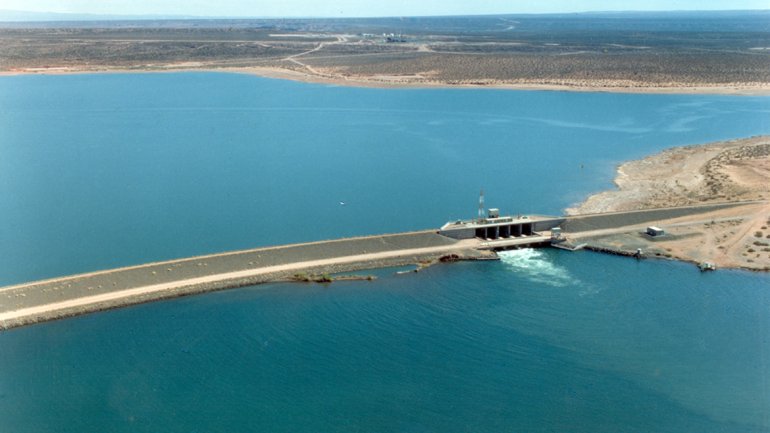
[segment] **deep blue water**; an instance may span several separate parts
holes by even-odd
[[[12,330],[0,334],[0,431],[46,432],[343,431],[390,432],[519,431],[534,432],[770,432],[770,276],[727,270],[703,275],[690,265],[659,261],[636,261],[587,253],[525,250],[506,254],[500,262],[445,265],[402,277],[383,269],[379,281],[308,285],[266,285],[150,304]],[[591,192],[610,187],[615,164],[673,146],[770,133],[770,98],[750,97],[454,90],[355,89],[293,83],[239,75],[169,74],[1,77],[0,82],[0,285],[71,273],[215,251],[353,235],[436,227],[446,220],[474,215],[478,190],[484,187],[488,204],[509,213],[557,213]]]

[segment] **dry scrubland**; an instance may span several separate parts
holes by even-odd
[[[758,270],[770,270],[770,137],[763,136],[744,139],[671,149],[641,160],[628,162],[620,166],[615,181],[618,189],[594,195],[578,207],[567,210],[572,214],[584,214],[712,203],[750,201],[755,203],[711,213],[704,220],[693,223],[678,219],[668,220],[666,229],[670,236],[656,241],[654,250],[661,255],[699,262],[710,261],[725,267],[736,267]],[[632,238],[612,236],[601,241],[610,248],[631,245]]]
[[[735,36],[688,36],[674,45],[668,41],[676,36],[659,35],[635,37],[633,33],[598,33],[553,35],[545,33],[471,35],[466,33],[448,34],[420,34],[408,36],[405,43],[387,43],[382,38],[346,32],[318,32],[233,28],[0,28],[0,73],[53,73],[126,70],[232,70],[304,80],[375,86],[500,86],[653,91],[657,89],[715,90],[725,92],[744,91],[754,93],[770,93],[770,36],[752,33],[743,40]]]
[[[770,57],[750,55],[730,54],[721,57],[693,54],[602,53],[588,52],[497,53],[451,53],[419,51],[397,55],[341,59],[328,57],[308,57],[303,61],[331,76],[350,80],[461,85],[504,85],[508,84],[559,85],[581,87],[685,87],[733,85],[737,87],[762,86],[770,81]],[[441,50],[439,46],[428,50]]]

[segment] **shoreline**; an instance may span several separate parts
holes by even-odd
[[[661,219],[653,224],[663,228],[666,234],[657,238],[644,235],[645,226],[624,230],[597,230],[567,235],[573,245],[584,244],[600,251],[613,251],[625,255],[633,255],[640,249],[645,256],[676,259],[697,264],[709,263],[718,267],[756,271],[770,271],[770,135],[671,148],[639,160],[628,161],[618,166],[614,189],[591,195],[579,205],[567,209],[567,214],[572,216],[609,215],[614,212],[702,204],[735,203],[737,207],[714,210],[699,221],[674,218]]]
[[[390,77],[377,77],[330,75],[321,75],[284,68],[251,66],[247,67],[210,66],[202,65],[168,65],[156,67],[111,67],[107,66],[30,68],[0,71],[0,76],[112,74],[205,72],[247,74],[265,78],[280,79],[306,83],[351,87],[395,89],[483,89],[506,90],[574,92],[622,93],[641,94],[696,94],[758,96],[770,96],[770,83],[705,83],[689,85],[682,83],[654,83],[623,81],[591,80],[576,81],[564,80],[555,80],[551,82],[524,79],[515,81],[476,79],[461,80],[454,82],[394,76]]]

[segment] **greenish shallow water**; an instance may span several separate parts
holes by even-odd
[[[770,432],[770,277],[732,270],[701,274],[692,265],[546,250],[506,252],[501,262],[452,264],[398,277],[382,270],[380,281],[316,285],[267,285],[161,302],[12,330],[0,334],[0,431],[23,432],[363,431],[372,432],[549,431]],[[219,250],[435,226],[448,219],[473,215],[478,188],[485,187],[489,204],[510,212],[557,213],[589,192],[609,187],[616,162],[639,157],[669,146],[769,133],[770,98],[446,90],[396,90],[334,88],[224,74],[166,74],[50,77],[2,77],[0,89],[0,284]]]

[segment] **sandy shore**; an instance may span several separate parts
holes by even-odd
[[[29,75],[57,75],[80,74],[125,73],[217,72],[250,74],[262,77],[339,86],[381,88],[479,88],[519,90],[628,93],[671,94],[714,94],[737,95],[770,95],[770,83],[700,83],[696,84],[672,82],[668,83],[622,80],[513,80],[477,79],[445,81],[418,75],[354,75],[339,73],[331,69],[315,68],[311,71],[274,67],[236,67],[212,65],[197,62],[125,68],[94,65],[75,67],[25,68],[0,71],[0,76]]]
[[[720,84],[705,84],[691,85],[684,83],[667,83],[663,85],[659,83],[604,80],[497,80],[481,79],[445,81],[416,76],[369,76],[336,74],[332,72],[321,74],[314,74],[285,69],[249,67],[251,68],[226,68],[219,71],[236,72],[281,79],[346,86],[384,88],[483,88],[517,90],[567,91],[584,92],[641,93],[674,94],[719,94],[742,95],[770,95],[770,83],[738,83],[730,85]]]
[[[714,203],[752,201],[750,205],[721,209],[711,212],[697,221],[672,218],[659,221],[669,233],[664,237],[652,240],[635,231],[587,232],[574,236],[573,242],[587,242],[596,247],[632,252],[637,248],[649,250],[651,254],[695,262],[711,262],[720,267],[770,271],[770,137],[762,136],[670,149],[643,159],[621,164],[615,182],[618,189],[594,195],[578,206],[567,210],[569,214],[575,215]]]

